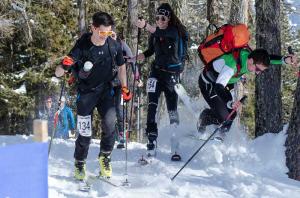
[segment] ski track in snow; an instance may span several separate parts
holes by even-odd
[[[104,197],[154,198],[181,197],[204,197],[215,198],[244,197],[248,198],[257,197],[300,197],[300,182],[289,179],[285,172],[289,172],[285,164],[285,150],[284,143],[286,138],[285,130],[278,134],[267,134],[254,140],[248,140],[242,129],[235,124],[227,135],[224,143],[209,141],[206,145],[176,178],[173,182],[170,179],[200,146],[203,142],[185,136],[196,132],[196,119],[180,104],[179,109],[181,124],[177,127],[168,125],[168,118],[166,114],[161,118],[159,130],[157,157],[152,159],[150,164],[142,166],[137,163],[139,158],[147,152],[145,144],[130,142],[128,146],[128,175],[125,175],[125,150],[114,149],[112,156],[113,177],[111,181],[121,185],[127,177],[131,187],[122,187],[116,188],[100,181],[94,181],[90,192],[82,192],[78,190],[79,184],[73,179],[74,163],[73,155],[75,139],[64,140],[54,139],[49,160],[49,174],[48,178],[49,188],[49,197],[54,198]],[[92,140],[89,151],[87,162],[87,175],[98,175],[99,167],[97,158],[99,151],[99,140]],[[173,133],[180,141],[180,153],[182,157],[182,162],[170,162],[170,138]],[[33,142],[32,137],[22,136],[0,136],[0,147],[12,144]],[[194,100],[195,111],[200,112],[199,105]],[[213,131],[214,127],[210,126],[207,131],[207,135]]]

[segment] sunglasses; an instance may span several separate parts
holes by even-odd
[[[113,32],[114,31],[99,31],[99,36],[112,36]]]
[[[52,101],[47,101],[47,103],[52,103]]]
[[[161,16],[156,16],[156,21],[160,21],[159,20],[163,21],[163,22],[167,20],[168,19],[164,16],[159,17]]]

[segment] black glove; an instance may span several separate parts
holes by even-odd
[[[224,101],[231,101],[232,99],[232,97],[230,91],[223,86],[222,84],[216,83],[214,86],[214,90],[215,94],[219,97]]]

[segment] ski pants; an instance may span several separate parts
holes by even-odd
[[[120,104],[121,104],[121,86],[114,86],[113,88],[114,94],[114,98],[113,96],[115,108],[117,120],[116,127],[117,128],[119,133],[124,132],[123,131],[123,109]],[[121,134],[117,134],[119,135]]]
[[[214,83],[211,83],[208,79],[207,80],[203,74],[200,74],[198,82],[199,83],[199,87],[203,96],[205,100],[208,104],[210,108],[210,109],[215,116],[219,123],[221,123],[226,120],[227,117],[233,109],[229,108],[230,105],[227,105],[232,103],[232,97],[231,100],[227,100],[220,97],[215,93],[214,88]],[[224,89],[229,92],[233,89],[233,86],[228,86]],[[231,120],[235,119],[236,114],[236,113],[232,115]]]
[[[74,158],[77,160],[85,160],[87,157],[90,143],[92,136],[92,134],[81,133],[78,127],[82,127],[79,122],[79,116],[86,117],[90,117],[90,122],[89,126],[92,131],[92,114],[95,107],[96,107],[101,119],[102,132],[100,146],[100,152],[109,153],[113,150],[114,142],[115,129],[116,113],[112,96],[111,91],[111,86],[104,85],[95,90],[85,93],[80,93],[77,100],[77,130],[79,131],[79,135],[75,143],[75,149]]]
[[[153,141],[157,139],[158,132],[156,120],[156,116],[158,103],[159,98],[162,92],[164,92],[166,100],[167,108],[169,114],[170,124],[174,123],[179,124],[179,118],[177,110],[178,96],[174,89],[174,85],[179,82],[179,74],[174,73],[170,73],[159,70],[152,70],[149,78],[147,83],[148,101],[147,124],[146,131],[149,141]]]

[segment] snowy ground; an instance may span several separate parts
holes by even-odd
[[[184,163],[198,148],[202,142],[185,137],[188,134],[195,132],[196,121],[192,115],[180,108],[181,124],[176,128],[168,125],[168,120],[166,116],[162,118],[159,131],[158,148],[157,157],[148,165],[142,166],[137,163],[138,159],[146,152],[145,144],[131,142],[128,146],[128,176],[125,176],[125,151],[115,149],[112,155],[113,181],[117,183],[123,183],[127,177],[131,187],[113,187],[100,181],[95,182],[90,192],[84,192],[78,191],[78,185],[73,178],[73,166],[74,138],[67,141],[55,139],[49,160],[49,197],[53,198],[68,197],[109,197],[148,198],[185,197],[222,197],[273,197],[300,197],[300,182],[288,178],[286,174],[287,170],[285,165],[284,144],[286,137],[284,132],[277,134],[267,134],[253,141],[247,139],[243,131],[234,126],[223,144],[211,140],[198,154],[190,164],[173,181],[169,180],[180,168]],[[99,170],[97,158],[99,150],[99,140],[92,140],[87,161],[87,175],[96,175]],[[181,142],[180,146],[183,159],[182,162],[170,162],[170,137],[175,131]],[[0,136],[0,146],[19,143],[32,142],[32,138],[24,136]],[[209,133],[214,130],[211,126]]]

